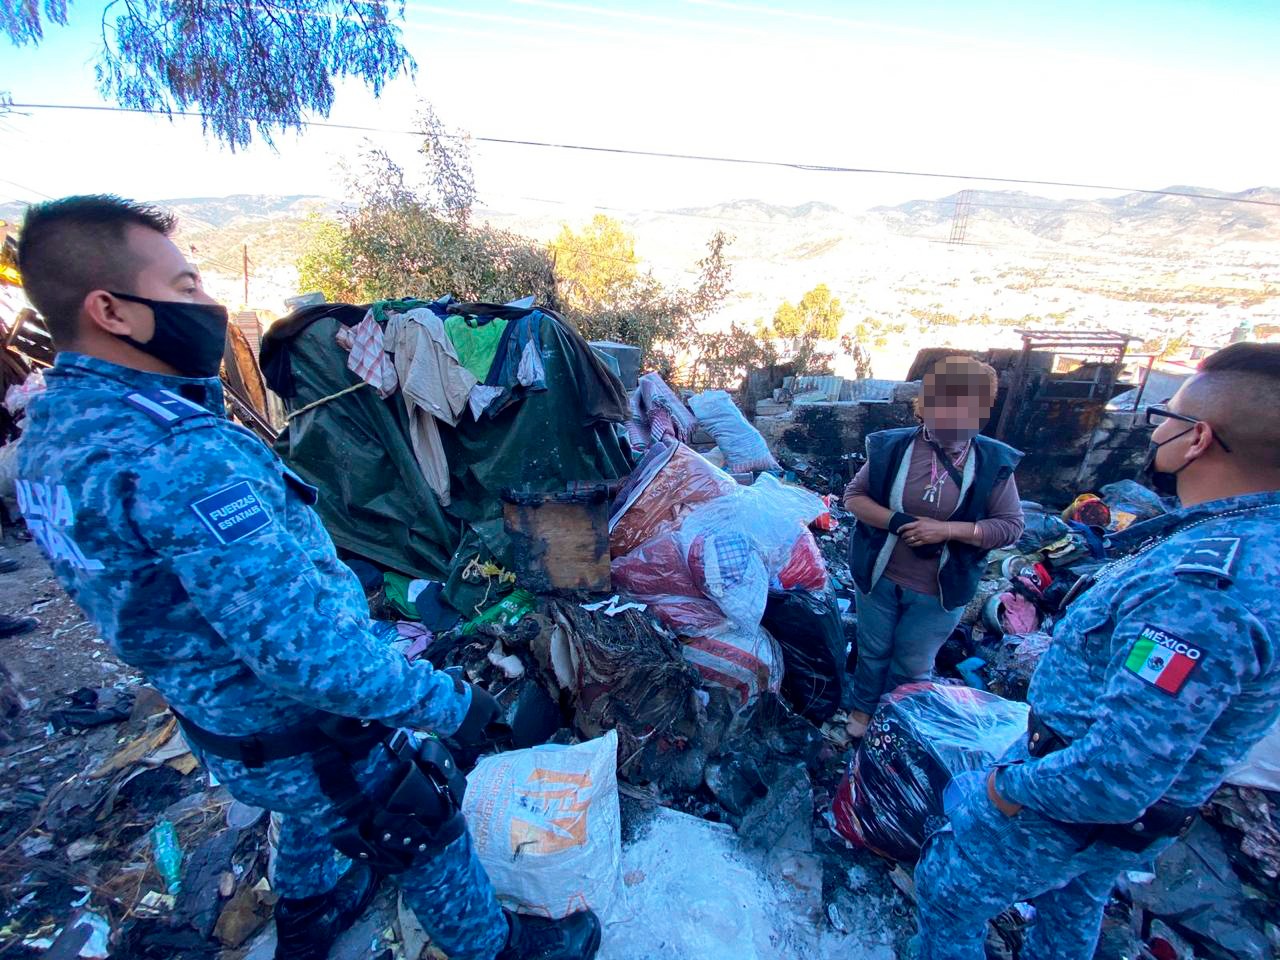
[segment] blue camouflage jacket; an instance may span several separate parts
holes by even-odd
[[[1003,796],[1062,822],[1127,823],[1161,799],[1183,807],[1199,806],[1218,788],[1228,768],[1240,760],[1280,717],[1280,492],[1267,492],[1209,502],[1134,526],[1130,538],[1154,538],[1144,549],[1103,569],[1095,584],[1070,606],[1031,682],[1028,698],[1039,718],[1071,744],[1041,759],[1026,759],[1025,743],[998,776],[997,787]]]
[[[302,722],[315,710],[449,734],[462,724],[471,691],[457,692],[451,679],[422,662],[411,664],[371,633],[368,607],[358,579],[340,559],[314,510],[318,491],[302,481],[254,434],[227,419],[220,380],[170,377],[137,371],[65,351],[46,376],[47,391],[32,403],[19,454],[18,506],[58,578],[123,661],[140,671],[178,710],[202,727],[227,736],[269,732]]]

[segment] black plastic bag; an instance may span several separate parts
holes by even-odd
[[[770,591],[762,625],[777,641],[782,650],[784,665],[782,697],[801,715],[812,722],[819,724],[829,719],[840,708],[846,685],[846,640],[839,607],[833,594],[802,591]]]
[[[945,820],[943,793],[954,778],[969,771],[984,771],[1026,732],[1028,706],[967,687],[922,682],[903,685],[882,699],[831,806],[837,833],[854,843],[902,863],[915,863],[927,836]]]

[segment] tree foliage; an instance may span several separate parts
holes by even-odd
[[[43,38],[45,21],[61,26],[66,26],[68,11],[68,0],[44,0],[43,6],[38,0],[7,0],[0,4],[0,26],[16,46],[23,46],[29,43],[38,44]]]
[[[313,213],[301,228],[307,236],[305,253],[298,259],[299,289],[305,291],[321,291],[330,302],[360,302],[365,299],[356,276],[352,257],[354,252],[348,241],[349,233],[341,224]]]
[[[819,284],[802,296],[798,304],[786,302],[779,306],[773,318],[773,330],[776,336],[786,339],[806,338],[821,340],[832,340],[839,336],[840,323],[846,313],[838,298],[833,297],[826,284]]]
[[[430,133],[420,152],[425,164],[422,188],[410,184],[404,172],[382,150],[366,149],[360,165],[346,176],[356,201],[342,212],[339,222],[315,220],[308,224],[308,248],[298,262],[301,290],[320,290],[331,300],[362,302],[413,295],[432,298],[448,293],[466,299],[503,302],[532,294],[543,304],[560,310],[588,340],[614,339],[640,347],[648,364],[665,370],[673,381],[722,386],[769,352],[759,339],[736,327],[709,336],[702,333],[731,294],[732,270],[726,252],[733,239],[720,231],[710,237],[695,283],[688,287],[666,287],[649,272],[640,272],[633,239],[618,222],[601,215],[577,232],[567,226],[549,248],[527,238],[471,222],[472,205],[476,195],[466,137],[448,131],[427,105],[419,121]]]
[[[760,335],[736,323],[731,323],[727,330],[703,333],[698,338],[698,345],[680,381],[691,389],[721,388],[735,388],[750,370],[776,364],[779,358],[775,341]]]
[[[1166,360],[1184,351],[1190,344],[1190,336],[1186,333],[1180,333],[1166,332],[1143,341],[1138,348],[1139,353],[1155,354],[1157,360]]]
[[[839,336],[840,324],[846,314],[842,305],[825,284],[819,284],[803,295],[797,304],[786,301],[776,309],[771,325],[760,324],[761,336],[767,340],[781,342],[773,348],[775,353],[793,365],[800,376],[830,373],[835,351],[823,349],[823,343],[835,340]]]
[[[852,359],[856,379],[868,379],[874,376],[872,358],[872,349],[882,349],[888,346],[891,337],[900,337],[905,333],[907,324],[873,316],[865,316],[862,320],[855,323],[840,339],[841,347],[844,353]]]
[[[906,323],[889,320],[882,317],[865,316],[863,320],[855,323],[850,333],[853,342],[862,345],[864,349],[876,348],[882,349],[888,346],[891,337],[900,337],[906,332]]]
[[[199,112],[205,130],[233,149],[248,147],[256,133],[270,144],[273,132],[302,128],[308,112],[328,116],[334,100],[334,79],[349,77],[361,79],[377,94],[396,75],[413,72],[415,64],[401,43],[401,31],[394,21],[403,18],[404,6],[377,0],[234,0],[212,3],[199,0],[110,0],[102,15],[102,44],[94,67],[101,94],[127,108],[170,114],[176,111]],[[0,4],[0,26],[16,46],[41,43],[46,24],[66,25],[68,0],[6,0]]]
[[[556,272],[565,302],[575,309],[588,314],[615,309],[643,297],[645,291],[640,289],[643,284],[632,238],[619,222],[603,214],[598,214],[580,231],[575,231],[566,223],[552,246],[556,260]]]
[[[423,110],[435,132],[423,149],[425,189],[410,185],[403,170],[383,150],[367,149],[357,170],[348,172],[349,187],[357,201],[342,212],[340,223],[316,224],[306,253],[299,259],[300,287],[323,291],[328,299],[357,302],[413,296],[432,298],[448,293],[461,299],[503,302],[531,294],[553,308],[558,305],[551,255],[544,247],[524,237],[469,222],[475,192],[465,138],[447,133],[428,106]]]
[[[690,288],[666,287],[648,271],[640,271],[633,238],[617,220],[599,214],[579,231],[565,225],[554,244],[555,270],[566,312],[583,336],[591,340],[616,340],[640,347],[649,364],[664,369],[671,380],[688,383],[691,377],[705,376],[709,366],[699,363],[705,346],[700,332],[731,295],[732,269],[726,254],[733,237],[718,231],[709,238],[706,253],[698,262],[698,278]]]
[[[874,377],[870,351],[855,334],[846,334],[841,339],[841,346],[845,353],[853,359],[856,379],[869,379]]]
[[[429,102],[424,101],[419,104],[416,123],[424,138],[418,152],[423,157],[427,179],[428,200],[453,221],[462,224],[469,223],[471,210],[476,200],[476,192],[469,148],[469,138],[458,132],[450,131]]]

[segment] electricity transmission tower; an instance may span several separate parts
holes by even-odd
[[[949,240],[951,244],[961,244],[965,242],[966,232],[972,205],[972,191],[967,189],[961,191],[956,198]]]

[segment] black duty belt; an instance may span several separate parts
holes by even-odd
[[[250,769],[257,769],[272,761],[314,754],[325,749],[336,748],[349,761],[365,754],[392,732],[392,728],[375,721],[361,721],[332,714],[318,713],[303,722],[279,731],[245,736],[229,736],[208,731],[174,710],[187,743],[204,753],[240,762]]]
[[[1184,835],[1190,828],[1198,813],[1198,807],[1183,807],[1161,800],[1151,806],[1136,820],[1125,824],[1072,823],[1051,819],[1080,843],[1082,848],[1093,843],[1101,842],[1135,852],[1143,852],[1156,840],[1166,837]],[[1028,719],[1028,751],[1033,758],[1039,759],[1066,748],[1072,742],[1046,724],[1032,710]]]

